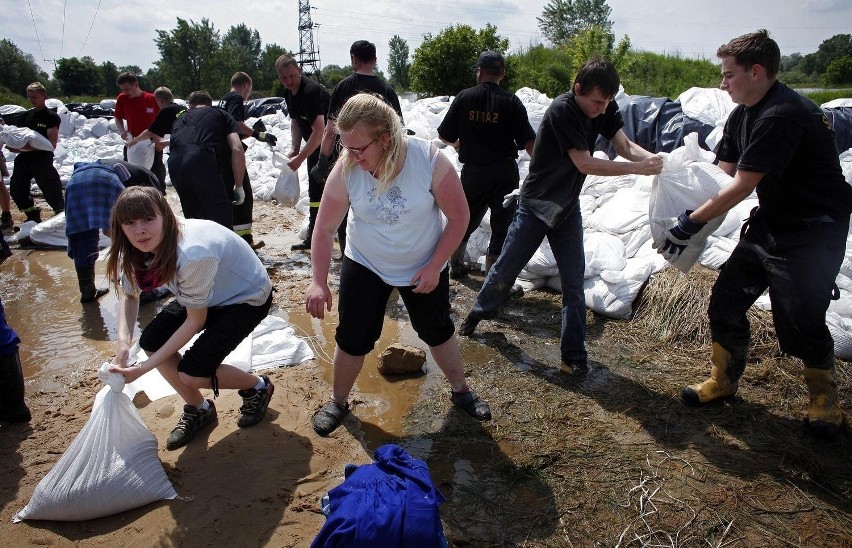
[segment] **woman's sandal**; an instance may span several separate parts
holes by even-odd
[[[462,393],[451,392],[451,402],[465,411],[468,415],[477,420],[482,421],[486,421],[491,419],[491,413],[488,404],[478,396],[476,392],[471,389],[466,392]]]
[[[313,428],[317,434],[325,436],[334,431],[342,422],[349,413],[349,407],[348,402],[344,408],[332,402],[326,402],[314,415],[312,421]]]

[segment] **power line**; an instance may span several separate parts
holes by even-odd
[[[89,28],[87,34],[78,54],[78,56],[82,54],[83,50],[87,44],[97,16],[99,11],[99,8],[101,4],[101,0],[99,0],[97,5],[96,10]]]
[[[60,49],[60,54],[59,58],[61,59],[63,56],[64,46],[65,28],[66,18],[67,4],[67,0],[63,0],[63,16],[62,29]]]
[[[31,16],[31,19],[33,24],[34,30],[43,60],[47,61],[45,57],[36,26],[31,4],[30,0],[28,0],[29,11]]]

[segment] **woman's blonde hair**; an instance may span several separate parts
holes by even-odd
[[[110,223],[111,245],[109,249],[106,269],[108,277],[117,289],[119,285],[119,278],[122,274],[134,287],[138,289],[134,274],[133,257],[141,253],[132,244],[121,229],[125,223],[154,217],[159,213],[163,219],[161,243],[153,253],[148,269],[156,269],[160,281],[164,284],[173,280],[177,272],[177,244],[180,234],[180,226],[170,206],[160,191],[152,187],[134,186],[123,190],[112,209]]]
[[[382,134],[388,134],[390,138],[389,146],[383,149],[383,155],[374,174],[379,181],[378,190],[380,194],[386,191],[395,175],[396,168],[405,138],[400,117],[387,102],[380,95],[369,93],[359,93],[349,98],[339,113],[336,120],[336,127],[338,132],[351,131],[359,122],[364,124],[367,128],[369,138],[378,140],[379,147],[383,144],[379,139]],[[344,161],[344,169],[346,173],[355,166],[355,160],[344,148],[340,158]]]

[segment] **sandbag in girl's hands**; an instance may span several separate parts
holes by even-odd
[[[72,521],[92,519],[114,514],[165,499],[175,499],[177,495],[160,462],[156,437],[148,430],[130,399],[122,392],[125,381],[121,374],[108,371],[111,363],[104,363],[98,371],[99,378],[107,385],[96,395],[90,418],[50,471],[38,484],[29,502],[14,518],[15,522],[28,519]]]

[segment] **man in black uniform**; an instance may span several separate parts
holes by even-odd
[[[41,223],[40,208],[36,206],[31,195],[30,184],[33,178],[41,190],[45,199],[56,215],[65,208],[60,177],[53,164],[54,154],[50,151],[33,149],[29,145],[22,149],[9,149],[18,154],[15,159],[13,172],[10,179],[10,193],[18,208],[26,215],[26,219]],[[4,121],[9,124],[32,129],[49,140],[54,149],[57,145],[61,120],[57,114],[46,107],[47,93],[41,82],[34,82],[26,88],[27,97],[34,108],[22,113],[4,116]]]
[[[231,79],[231,89],[220,101],[219,106],[233,116],[239,129],[241,138],[254,137],[274,147],[278,141],[275,135],[266,131],[265,125],[260,119],[253,128],[244,123],[246,119],[244,101],[248,99],[253,89],[253,81],[246,72],[236,72]],[[243,181],[243,187],[246,197],[242,204],[234,206],[234,231],[249,243],[253,249],[259,249],[265,245],[262,241],[254,242],[252,231],[253,209],[253,195],[249,179],[248,171],[246,170]],[[232,184],[225,171],[226,184]],[[243,149],[247,150],[247,146],[243,143]]]
[[[190,108],[175,121],[170,139],[169,172],[174,187],[178,194],[185,218],[209,219],[233,230],[234,206],[242,203],[246,195],[242,187],[245,168],[245,155],[236,122],[230,114],[219,108],[212,108],[212,99],[206,91],[196,91],[189,95],[188,103]],[[230,170],[234,186],[226,187],[224,172]]]
[[[454,99],[438,129],[439,138],[459,149],[459,159],[463,164],[461,180],[470,211],[470,222],[464,238],[450,261],[450,277],[457,278],[464,276],[470,269],[463,261],[468,239],[483,219],[486,209],[490,209],[491,237],[486,255],[485,270],[489,270],[502,248],[514,209],[503,207],[504,197],[519,187],[519,174],[517,162],[518,150],[525,149],[531,157],[536,134],[529,122],[526,110],[518,97],[500,88],[499,84],[505,75],[504,57],[498,52],[486,51],[481,54],[474,68],[478,85],[461,91]]]
[[[309,198],[309,221],[307,237],[303,242],[292,245],[291,250],[305,250],[310,249],[313,230],[322,194],[324,180],[318,181],[313,175],[314,169],[318,161],[326,114],[329,102],[329,93],[322,85],[303,76],[296,60],[289,55],[282,55],[276,61],[275,67],[280,81],[285,88],[284,96],[291,122],[291,149],[288,167],[295,172],[306,159],[309,176],[308,194]]]
[[[852,207],[852,191],[842,175],[834,133],[825,114],[808,99],[776,80],[780,62],[780,49],[764,29],[735,38],[718,49],[717,55],[722,61],[722,87],[739,106],[729,116],[716,154],[721,168],[734,177],[733,182],[697,209],[681,213],[659,250],[667,259],[675,259],[706,222],[725,213],[757,189],[758,204],[742,228],[740,240],[720,273],[712,291],[709,312],[712,342],[710,379],[683,388],[681,396],[685,404],[698,405],[735,394],[747,360],[750,329],[745,312],[768,287],[776,331],[782,351],[802,359],[810,400],[807,418],[811,431],[821,435],[835,435],[846,419],[839,405],[835,377],[833,340],[824,320],[830,300],[837,297],[835,281],[843,260]]]

